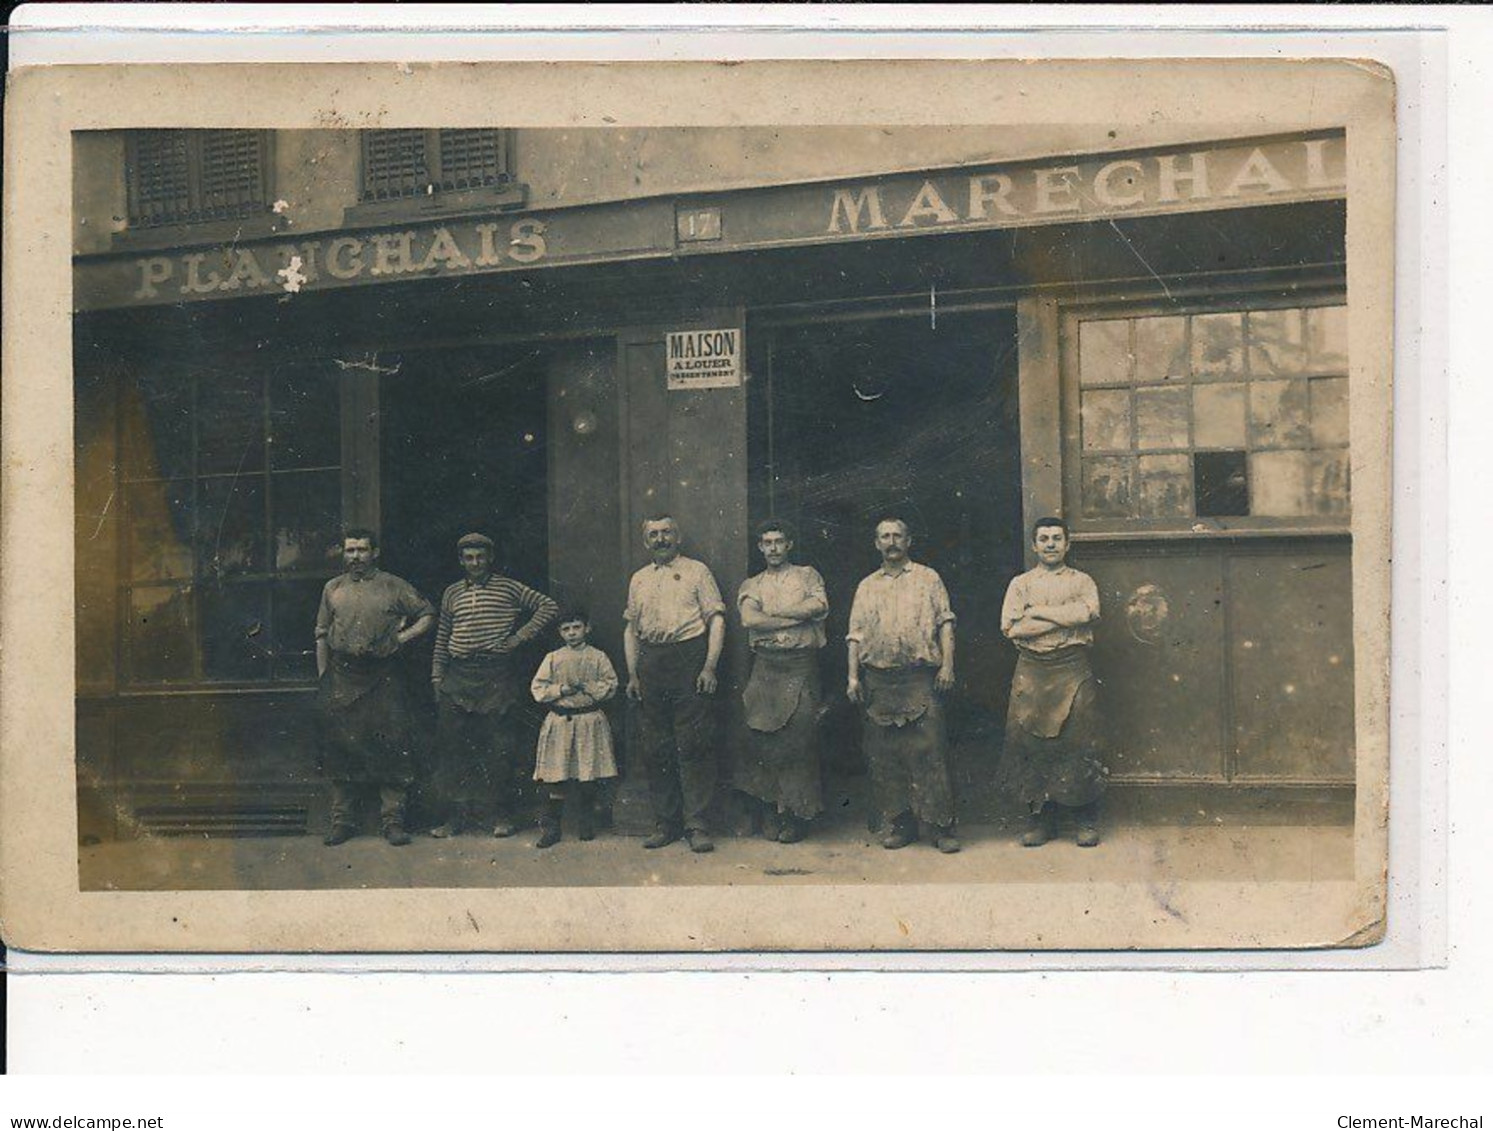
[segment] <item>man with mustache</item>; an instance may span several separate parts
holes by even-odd
[[[656,828],[643,847],[657,850],[685,836],[692,852],[713,851],[708,815],[716,784],[717,765],[710,698],[717,690],[717,667],[724,641],[724,603],[709,567],[680,553],[681,535],[674,517],[662,513],[644,521],[644,541],[652,561],[632,576],[625,614],[624,648],[628,672],[627,697],[639,704],[639,732],[645,755]]]
[[[954,799],[947,765],[945,723],[941,698],[954,688],[955,619],[945,586],[937,572],[910,559],[913,538],[906,521],[890,517],[876,525],[875,544],[884,564],[861,582],[854,597],[848,630],[848,697],[864,709],[863,741],[869,764],[875,801],[883,820],[891,822],[881,842],[886,849],[900,849],[920,839],[920,824],[927,826],[935,847],[942,853],[956,853],[962,848],[954,832]]]

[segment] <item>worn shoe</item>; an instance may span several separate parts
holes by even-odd
[[[591,808],[583,803],[576,818],[576,833],[579,840],[588,842],[594,840],[596,834],[594,817]]]
[[[509,838],[517,834],[519,830],[516,823],[505,818],[499,818],[495,824],[492,831],[492,836],[496,838]]]
[[[429,830],[429,836],[438,839],[445,839],[457,836],[460,830],[459,826],[454,823],[448,821]]]
[[[671,828],[660,827],[643,842],[644,849],[659,849],[679,840],[681,835],[679,831]]]
[[[1034,818],[1028,820],[1026,827],[1020,839],[1020,844],[1025,847],[1039,847],[1047,843],[1051,836],[1051,826],[1044,820]]]
[[[553,846],[562,840],[562,833],[559,824],[545,826],[535,844],[537,849],[545,849]]]
[[[384,839],[392,846],[408,846],[411,842],[411,838],[401,824],[391,823],[384,827],[383,832]]]
[[[1089,848],[1099,846],[1101,839],[1099,829],[1093,825],[1082,825],[1077,828],[1075,840],[1078,847]]]
[[[894,827],[881,841],[883,849],[894,850],[904,848],[918,840],[917,829],[904,826]]]
[[[334,824],[323,839],[323,845],[330,847],[340,845],[353,838],[356,834],[355,828],[350,824]]]
[[[700,829],[692,829],[686,831],[686,837],[690,850],[695,853],[700,854],[712,852],[715,846],[708,833]]]
[[[779,843],[790,844],[802,841],[807,834],[807,824],[792,814],[785,813],[781,817],[779,830],[776,838]]]
[[[938,830],[935,837],[935,847],[942,854],[955,854],[961,851],[962,845],[958,837],[951,830]]]

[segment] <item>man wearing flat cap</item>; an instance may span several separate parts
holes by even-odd
[[[486,535],[470,532],[459,539],[457,549],[464,578],[445,589],[440,605],[431,677],[438,704],[434,784],[437,803],[445,806],[445,819],[430,835],[445,838],[493,819],[492,835],[505,838],[517,832],[521,791],[517,770],[519,733],[517,705],[528,688],[527,676],[516,669],[516,650],[539,636],[558,614],[557,602],[516,580],[494,572],[495,543]]]

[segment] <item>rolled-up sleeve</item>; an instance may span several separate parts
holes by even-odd
[[[954,623],[957,618],[952,608],[946,587],[940,577],[934,576],[930,588],[930,597],[934,618],[934,625],[936,629],[947,623]]]
[[[1017,577],[1010,582],[1003,603],[1000,622],[1002,634],[1008,637],[1016,621],[1020,619],[1029,603],[1026,598],[1025,587],[1021,578]]]
[[[1084,574],[1084,583],[1081,596],[1088,608],[1092,621],[1099,621],[1101,613],[1099,592],[1096,584],[1091,576]]]
[[[864,580],[858,587],[853,599],[846,636],[847,642],[861,643],[864,639],[867,627],[866,623],[869,599],[866,592],[867,586]]]
[[[699,566],[696,582],[696,599],[698,603],[701,619],[707,622],[714,616],[724,615],[725,607],[719,588],[710,570],[702,562]]]
[[[329,581],[323,589],[314,630],[315,639],[322,640],[328,636],[332,621],[332,610],[330,598],[330,591],[333,583]]]

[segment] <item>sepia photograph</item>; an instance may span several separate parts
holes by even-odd
[[[67,334],[65,393],[71,476],[51,521],[71,510],[70,632],[65,734],[71,881],[82,922],[139,907],[134,945],[346,949],[761,950],[1360,946],[1383,936],[1386,803],[1393,76],[1346,60],[1005,64],[774,64],[548,68],[287,68],[275,99],[233,103],[251,67],[214,92],[204,68],[117,69],[87,89],[119,94],[127,121],[69,125]],[[858,90],[895,86],[989,95],[991,119],[772,113],[746,92]],[[397,926],[355,899],[392,890],[405,920]],[[166,927],[227,892],[233,913]],[[526,113],[550,91],[567,113]],[[109,949],[92,926],[58,932]]]

